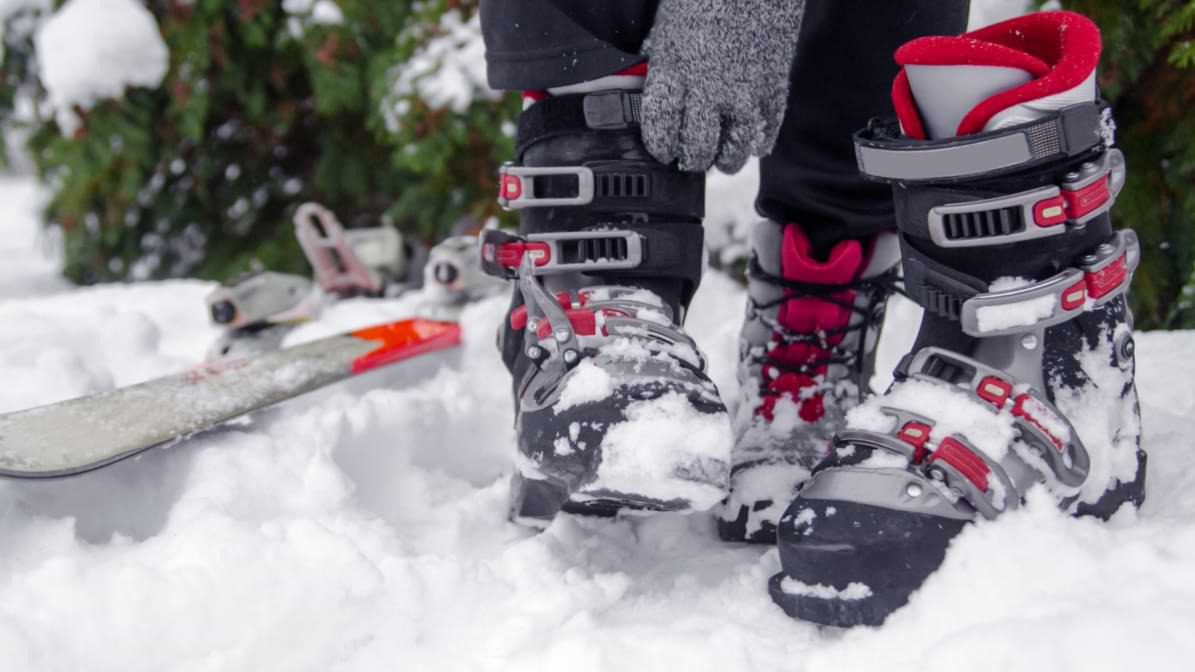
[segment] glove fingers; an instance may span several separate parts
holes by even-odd
[[[642,100],[642,138],[649,153],[658,161],[668,165],[678,158],[680,150],[684,103],[684,92],[671,79],[659,74],[657,70],[649,68]]]
[[[715,162],[715,166],[724,173],[733,174],[742,169],[751,154],[755,153],[760,122],[759,116],[746,109],[740,109],[732,114],[723,115],[721,142]]]
[[[680,135],[680,169],[686,171],[705,171],[713,164],[717,153],[722,130],[721,118],[712,102],[700,96],[690,95],[684,111],[684,117]]]

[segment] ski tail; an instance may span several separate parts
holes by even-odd
[[[408,319],[329,337],[245,359],[217,363],[95,395],[0,415],[0,478],[57,478],[91,471],[161,445],[184,439],[256,410],[317,390],[357,375],[439,351],[450,350],[461,343],[461,329],[456,323],[421,319]]]

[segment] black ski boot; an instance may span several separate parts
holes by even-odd
[[[782,572],[770,580],[770,594],[790,615],[835,627],[882,623],[942,562],[951,539],[976,517],[990,519],[1019,506],[1028,489],[1041,483],[1069,512],[1107,517],[1126,504],[1139,505],[1144,496],[1144,455],[1139,448],[1140,424],[1135,388],[1132,322],[1125,298],[1140,253],[1132,231],[1114,232],[1108,213],[1126,175],[1121,153],[1111,147],[1113,127],[1106,106],[1098,100],[1094,77],[1099,55],[1099,31],[1087,18],[1068,12],[1045,12],[1022,17],[959,37],[925,38],[906,44],[896,55],[904,68],[893,90],[900,123],[874,123],[855,137],[861,172],[893,185],[907,290],[926,312],[914,349],[897,367],[897,380],[886,394],[863,403],[849,415],[847,425],[781,520],[779,538]]]
[[[559,511],[610,516],[622,509],[685,511],[709,509],[725,497],[731,441],[729,419],[715,387],[704,372],[704,359],[680,325],[702,272],[704,174],[682,172],[652,160],[639,138],[639,93],[613,90],[543,98],[524,111],[518,128],[518,164],[507,164],[501,171],[501,204],[521,212],[520,235],[486,231],[482,245],[483,266],[489,273],[517,281],[509,321],[500,332],[499,347],[513,376],[518,454],[512,489],[512,519],[535,526],[546,526]]]

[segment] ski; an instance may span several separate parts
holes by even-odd
[[[76,475],[114,463],[160,445],[185,438],[245,414],[360,374],[426,354],[452,348],[460,344],[460,329],[457,323],[422,319],[407,319],[338,335],[244,359],[205,364],[198,368],[98,394],[0,415],[0,478],[51,478]]]

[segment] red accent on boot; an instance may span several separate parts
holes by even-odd
[[[781,271],[786,279],[812,284],[841,284],[855,280],[864,269],[865,253],[863,244],[857,240],[841,241],[833,247],[826,261],[819,261],[812,256],[812,244],[799,225],[790,223],[785,229],[781,253]],[[805,373],[780,370],[765,363],[760,374],[768,379],[766,392],[757,413],[769,421],[773,419],[775,406],[779,398],[787,393],[798,406],[800,417],[807,422],[815,422],[824,416],[823,393],[817,390],[818,378],[826,374],[828,367],[824,364],[812,367]],[[798,296],[782,304],[778,313],[778,322],[793,334],[816,335],[827,330],[848,326],[853,312],[847,307],[816,297]],[[783,334],[773,334],[773,341],[778,344],[769,353],[768,360],[783,365],[796,366],[807,365],[830,356],[830,348],[841,343],[845,335],[841,333],[828,335],[811,342],[784,344]],[[854,290],[845,290],[831,295],[836,300],[848,304],[855,300]],[[792,290],[785,289],[786,295],[793,295]]]
[[[648,70],[648,61],[645,61],[629,66],[613,74],[623,76],[637,76],[646,77]]]
[[[1016,105],[1073,89],[1089,77],[1099,63],[1101,39],[1098,27],[1086,16],[1068,11],[1048,11],[1025,15],[958,36],[933,36],[914,39],[896,50],[895,59],[899,65],[964,65],[1009,67],[1028,71],[1034,80],[989,97],[976,105],[959,123],[957,136],[980,132],[994,115]],[[906,135],[916,139],[926,139],[927,135],[914,99],[906,71],[902,69],[894,82],[892,93],[894,107]]]

